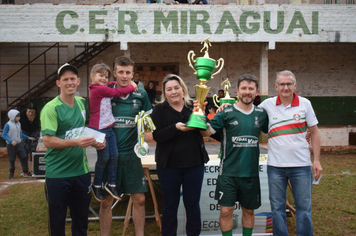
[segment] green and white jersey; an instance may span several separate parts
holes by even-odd
[[[132,151],[134,147],[137,142],[137,125],[134,120],[136,115],[141,111],[144,110],[146,114],[151,114],[152,112],[151,104],[150,104],[148,96],[145,90],[139,88],[138,92],[134,92],[130,94],[125,98],[121,97],[114,97],[112,100],[112,111],[115,118],[115,123],[113,127],[116,136],[118,151],[121,153],[125,153],[128,151]]]
[[[254,106],[248,113],[240,109],[234,103],[234,105],[224,109],[224,111],[219,113],[209,122],[213,133],[217,130],[221,130],[221,155],[219,175],[224,175],[234,177],[255,177],[259,175],[258,169],[259,161],[259,138],[261,129],[265,134],[268,130],[268,119],[267,114],[263,109]]]
[[[73,107],[68,106],[60,100],[59,96],[58,96],[46,104],[42,110],[40,118],[41,120],[42,135],[49,135],[57,137],[61,139],[74,139],[79,138],[85,125],[86,115],[86,102],[84,98],[79,97],[75,97],[75,102]],[[55,149],[48,148],[45,156],[46,172],[46,177],[51,178],[59,178],[79,176],[89,172],[88,162],[86,156],[85,149],[81,147],[69,147],[71,148]]]

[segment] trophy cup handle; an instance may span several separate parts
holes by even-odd
[[[213,76],[214,76],[219,73],[220,73],[220,72],[222,69],[224,65],[224,59],[220,58],[217,62],[217,65],[214,67],[217,68],[220,66],[220,70],[219,68],[218,71],[213,74],[212,74],[211,78],[213,78]]]
[[[215,94],[213,96],[213,101],[216,107],[218,107],[220,106],[216,103],[219,103],[218,96],[219,95]]]
[[[193,50],[192,50],[190,51],[189,52],[187,56],[189,64],[190,67],[194,70],[194,74],[197,74],[197,72],[193,65],[192,64],[191,60],[192,61],[195,63],[196,60],[194,60],[195,55],[196,56]]]

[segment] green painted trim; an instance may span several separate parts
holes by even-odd
[[[350,97],[346,97],[336,96],[334,97],[307,97],[311,102],[316,114],[318,120],[320,125],[341,125],[345,126],[350,125],[356,125],[356,96]]]

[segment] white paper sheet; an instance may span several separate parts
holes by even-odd
[[[95,138],[97,142],[102,143],[104,142],[106,134],[105,136],[105,134],[93,129],[86,127],[85,127],[81,136],[79,137],[93,137]]]

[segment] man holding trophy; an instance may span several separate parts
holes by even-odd
[[[196,98],[194,102],[194,109],[189,121],[186,126],[200,128],[202,136],[209,136],[216,133],[216,131],[222,131],[221,150],[222,149],[219,173],[215,194],[215,198],[221,207],[219,220],[222,233],[223,236],[232,236],[233,222],[232,216],[234,210],[235,202],[239,201],[243,213],[242,217],[243,235],[248,236],[252,235],[254,223],[254,209],[261,207],[260,187],[258,167],[259,161],[259,141],[260,131],[268,132],[268,119],[267,114],[262,108],[258,108],[253,105],[253,101],[258,93],[258,80],[254,75],[248,74],[242,75],[237,82],[238,101],[235,104],[235,99],[229,97],[225,97],[227,103],[234,104],[218,114],[206,125],[204,118],[200,113],[203,110],[205,97],[210,88],[206,87],[205,83],[212,77],[211,72],[214,68],[216,63],[213,59],[208,58],[207,48],[204,58],[198,58],[194,61],[194,54],[191,50],[188,55],[188,61],[201,83],[195,86]],[[230,82],[224,81],[226,91],[230,85]],[[195,68],[192,67],[190,59],[195,62]],[[207,39],[203,41],[207,45],[211,43]],[[219,59],[217,68],[223,59]]]

